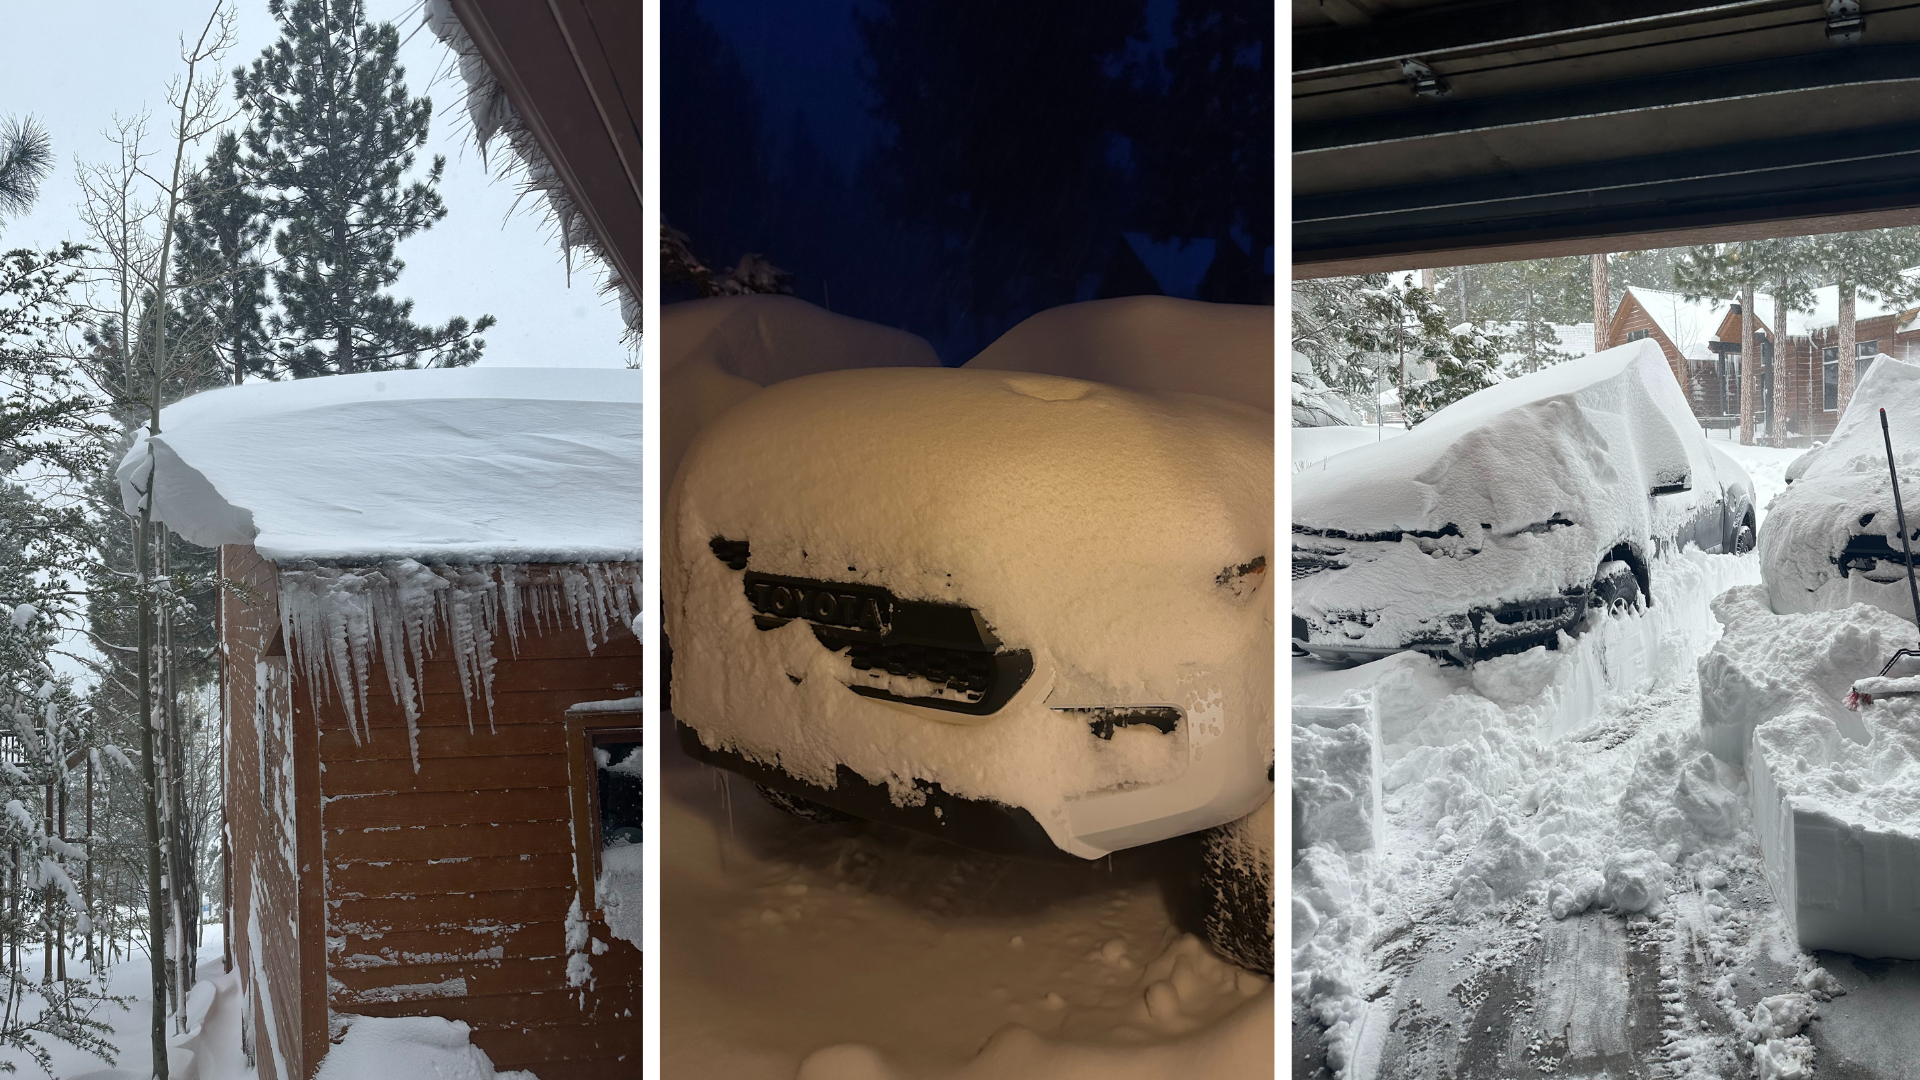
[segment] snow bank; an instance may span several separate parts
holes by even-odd
[[[663,399],[673,406],[662,414],[662,484],[670,489],[686,449],[701,429],[731,406],[765,386],[802,376],[837,370],[879,367],[938,367],[940,362],[928,342],[906,331],[835,314],[793,297],[770,295],[712,298],[667,305],[661,308],[659,342]]]
[[[460,368],[373,373],[231,387],[204,392],[163,409],[160,436],[140,435],[117,471],[127,511],[135,514],[151,473],[156,518],[197,545],[252,543],[269,559],[362,563],[396,555],[440,563],[637,561],[642,549],[640,371],[610,369]]]
[[[1242,817],[1267,796],[1272,747],[1271,593],[1264,572],[1236,572],[1272,556],[1272,414],[1186,394],[1148,394],[1063,377],[965,369],[838,372],[786,381],[748,398],[707,427],[688,454],[670,500],[665,616],[674,646],[674,708],[707,745],[735,750],[827,787],[841,763],[908,802],[920,781],[939,783],[948,793],[1027,808],[1062,846],[1088,857]],[[847,653],[827,651],[802,621],[760,631],[739,576],[708,550],[714,536],[750,540],[752,571],[886,587],[898,598],[964,604],[976,609],[1006,649],[1030,652],[1035,672],[1012,701],[990,717],[974,718],[857,696],[847,688],[860,677]],[[1187,719],[1168,735],[1140,725],[1098,739],[1081,716],[1051,706],[1174,704]],[[1164,833],[1121,832],[1145,818]]]
[[[1920,367],[1880,355],[1864,375],[1829,441],[1794,461],[1787,475],[1798,476],[1772,506],[1758,545],[1772,608],[1781,613],[1842,610],[1856,603],[1870,604],[1911,620],[1914,614],[1905,566],[1896,559],[1902,551],[1878,410],[1885,408],[1903,488],[1910,542],[1920,554]],[[1880,538],[1895,557],[1853,567],[1843,576],[1837,564],[1845,547],[1856,537]]]
[[[1732,591],[1715,603],[1715,613],[1727,625],[1726,635],[1701,665],[1702,705],[1720,698],[1717,741],[1723,745],[1746,730],[1750,801],[1773,895],[1792,921],[1801,947],[1920,960],[1920,698],[1878,698],[1853,715],[1837,704],[1854,678],[1877,672],[1894,649],[1909,644],[1913,626],[1877,607],[1860,604],[1838,611],[1775,615],[1759,587]]]
[[[1294,476],[1292,517],[1296,546],[1306,546],[1302,531],[1336,537],[1388,536],[1387,540],[1355,546],[1340,541],[1346,568],[1303,577],[1294,582],[1293,609],[1342,626],[1356,648],[1398,648],[1421,633],[1433,633],[1435,617],[1464,611],[1465,606],[1552,596],[1593,582],[1600,556],[1624,541],[1643,547],[1649,539],[1676,535],[1704,501],[1719,498],[1722,485],[1749,491],[1751,483],[1735,463],[1713,458],[1657,344],[1644,340],[1489,387],[1448,407],[1397,439],[1355,448]],[[1650,498],[1653,488],[1683,482],[1690,490]],[[1654,588],[1655,607],[1669,602]]]
[[[1162,296],[1136,296],[1062,305],[1041,311],[1016,325],[964,365],[969,369],[1054,375],[1153,393],[1199,394],[1273,412],[1275,308],[1268,306],[1214,304]]]
[[[1325,469],[1333,466],[1332,459],[1348,450],[1393,439],[1405,434],[1408,429],[1399,425],[1351,426],[1291,427],[1289,433],[1292,471],[1298,473],[1309,468]]]
[[[370,1017],[335,1014],[346,1026],[346,1036],[331,1048],[321,1062],[314,1080],[369,1080],[376,1077],[409,1077],[424,1080],[539,1080],[533,1073],[521,1070],[496,1072],[488,1055],[470,1043],[471,1030],[468,1023],[431,1016],[409,1017]]]

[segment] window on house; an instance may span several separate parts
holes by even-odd
[[[1856,357],[1863,358],[1869,358],[1878,354],[1878,341],[1872,341],[1860,342],[1856,344]]]
[[[1823,411],[1835,411],[1838,407],[1839,350],[1837,346],[1826,346],[1822,351]]]
[[[1631,342],[1645,338],[1649,336],[1650,331],[1646,329],[1631,330],[1627,336],[1627,341]]]
[[[642,762],[641,743],[633,731],[594,733],[593,754],[597,766],[599,826],[598,847],[602,849],[619,844],[637,844],[642,842]]]

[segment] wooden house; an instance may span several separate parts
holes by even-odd
[[[243,1036],[263,1080],[308,1080],[351,1016],[433,1015],[462,1021],[498,1067],[528,1069],[542,1080],[637,1075],[641,1044],[638,897],[610,895],[602,846],[636,837],[638,807],[608,770],[638,742],[642,653],[632,627],[640,596],[640,372],[621,370],[453,369],[393,372],[224,388],[194,396],[163,411],[161,435],[140,438],[119,471],[130,509],[151,490],[155,517],[192,542],[218,547],[226,588],[220,608],[233,949],[245,997]]]
[[[1788,311],[1785,327],[1776,333],[1774,302],[1764,293],[1755,296],[1754,330],[1760,370],[1759,430],[1764,437],[1777,433],[1787,444],[1804,444],[1829,436],[1846,406],[1841,360],[1837,288],[1830,286],[1815,291],[1812,311]],[[1694,412],[1705,428],[1737,430],[1743,407],[1745,363],[1741,354],[1742,312],[1738,302],[1690,302],[1678,294],[1636,287],[1628,288],[1611,321],[1605,347],[1614,347],[1644,336],[1659,342]],[[1920,360],[1920,308],[1890,306],[1862,297],[1856,300],[1852,355],[1857,377],[1876,354],[1907,360]]]

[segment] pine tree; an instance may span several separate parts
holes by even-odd
[[[1496,373],[1505,338],[1474,330],[1471,323],[1449,328],[1448,313],[1430,292],[1415,285],[1412,277],[1377,273],[1349,278],[1306,279],[1293,284],[1292,322],[1294,350],[1307,357],[1315,375],[1350,404],[1367,414],[1378,415],[1380,393],[1390,387],[1401,388],[1402,400],[1412,402],[1421,369],[1437,372],[1444,361],[1455,360],[1476,371],[1488,366]],[[1425,395],[1429,412],[1456,398],[1447,395],[1471,381],[1467,378]]]
[[[249,374],[264,374],[269,366],[263,316],[267,304],[266,269],[260,255],[270,233],[261,196],[249,186],[240,166],[241,151],[237,133],[224,133],[206,164],[186,187],[186,210],[176,228],[175,296],[182,311],[189,315],[182,330],[221,357],[221,367],[237,385]]]
[[[30,117],[23,120],[10,118],[0,123],[0,214],[23,214],[35,202],[41,182],[53,166],[52,143],[44,129]]]
[[[1482,333],[1469,323],[1449,329],[1447,347],[1433,362],[1433,378],[1407,389],[1404,405],[1409,425],[1417,425],[1448,405],[1504,380],[1500,359],[1503,343],[1500,338]]]
[[[445,160],[435,155],[423,180],[405,181],[426,141],[432,109],[430,99],[411,97],[396,59],[400,35],[391,23],[368,24],[360,0],[269,0],[282,36],[246,69],[235,70],[236,91],[248,114],[242,165],[261,191],[280,261],[271,275],[280,307],[269,319],[280,366],[295,377],[474,362],[485,344],[478,335],[494,324],[493,316],[455,317],[439,328],[413,322],[412,303],[389,294],[405,265],[395,255],[397,243],[433,225],[447,213],[436,188]]]

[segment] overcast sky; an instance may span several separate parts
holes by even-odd
[[[623,366],[627,360],[617,303],[598,290],[603,277],[597,264],[575,265],[571,279],[534,197],[519,201],[514,181],[490,177],[466,136],[461,84],[448,50],[421,25],[419,0],[368,0],[369,18],[397,22],[404,41],[400,54],[410,92],[431,97],[435,114],[422,164],[438,152],[448,159],[440,191],[449,212],[439,224],[400,245],[406,268],[393,291],[415,300],[418,322],[443,322],[453,315],[495,315],[500,323],[487,333],[483,364],[521,366]],[[165,87],[179,70],[179,37],[203,25],[211,4],[178,0],[62,0],[58,3],[0,0],[0,25],[6,26],[7,58],[0,66],[0,116],[33,115],[51,133],[58,164],[29,215],[0,224],[0,247],[45,246],[67,239],[80,240],[74,161],[104,161],[111,148],[102,133],[115,116],[151,110],[155,134],[164,134]],[[223,72],[250,62],[277,36],[264,0],[239,0],[239,40],[222,64]]]

